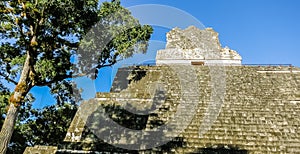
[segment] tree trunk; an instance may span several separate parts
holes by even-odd
[[[22,71],[19,81],[14,91],[14,92],[10,98],[9,103],[9,108],[4,122],[0,133],[0,154],[5,154],[7,150],[8,146],[9,143],[13,133],[16,120],[18,114],[18,110],[24,100],[24,98],[30,89],[31,87],[31,82],[29,77],[30,69],[30,63],[31,57],[28,51],[27,56]]]
[[[18,112],[18,108],[12,103],[10,103],[8,112],[6,116],[6,118],[3,124],[0,134],[0,145],[1,149],[0,150],[0,154],[5,154],[7,149],[7,147],[11,138],[13,132],[16,119]]]

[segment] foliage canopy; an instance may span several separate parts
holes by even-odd
[[[113,0],[110,2],[105,2],[100,5],[98,0],[2,0],[0,3],[0,35],[1,39],[0,44],[0,81],[8,82],[16,85],[14,91],[10,91],[5,87],[6,83],[1,83],[1,117],[5,116],[4,105],[9,104],[8,111],[0,134],[0,139],[4,141],[0,146],[0,152],[5,152],[12,134],[18,112],[25,115],[19,116],[27,118],[31,115],[42,116],[46,121],[48,116],[42,115],[47,112],[34,113],[29,113],[30,104],[23,104],[26,102],[32,102],[33,99],[29,93],[30,89],[36,86],[49,86],[52,94],[57,100],[58,107],[65,107],[64,103],[67,102],[74,105],[80,98],[80,91],[76,89],[74,83],[70,79],[75,77],[87,75],[92,78],[97,77],[98,69],[115,64],[119,60],[132,56],[135,52],[145,52],[147,49],[147,42],[150,38],[153,29],[147,25],[140,25],[137,19],[132,16],[128,10],[122,7],[119,0]],[[61,114],[59,108],[49,108],[49,110],[54,112],[50,114]],[[40,127],[36,119],[34,123],[27,122],[28,125]],[[73,60],[74,57],[79,58],[78,62]],[[50,121],[56,121],[53,119],[47,119]]]

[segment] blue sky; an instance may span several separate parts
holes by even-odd
[[[159,25],[154,25],[154,31],[147,55],[138,54],[132,58],[126,60],[119,63],[115,66],[111,68],[105,68],[101,70],[98,79],[91,81],[85,78],[78,81],[84,90],[84,98],[86,99],[94,97],[96,91],[109,91],[115,73],[118,67],[141,63],[143,61],[155,59],[156,50],[165,48],[165,33],[171,29],[173,25],[183,28],[188,25],[194,24],[193,19],[182,18],[171,15],[181,11],[201,22],[206,27],[211,27],[218,32],[222,46],[228,46],[232,49],[236,50],[243,58],[243,64],[292,64],[296,66],[300,66],[299,56],[300,57],[299,47],[300,43],[299,35],[300,37],[300,1],[296,0],[191,0],[187,1],[181,0],[121,0],[122,5],[131,9],[135,10],[136,6],[150,4],[165,5],[167,9],[158,10],[152,13],[144,12],[133,13],[140,21],[144,21],[144,17],[152,18],[158,21],[164,22],[166,18],[169,23],[166,27]],[[44,88],[34,88],[32,91],[37,99],[34,106],[39,107],[55,102]],[[179,9],[176,11],[167,11],[172,10],[170,7]]]
[[[137,0],[124,0],[122,4],[127,7],[148,3],[172,6],[187,12],[199,20],[207,27],[211,27],[220,33],[220,41],[223,46],[228,46],[233,49],[238,51],[243,56],[243,63],[247,64],[254,63],[262,64],[265,63],[269,64],[276,63],[286,63],[300,66],[298,58],[300,54],[298,45],[300,44],[300,39],[298,38],[300,35],[300,1],[296,0],[215,0],[191,0],[187,1],[179,0],[164,0],[166,1],[152,0],[143,1]]]

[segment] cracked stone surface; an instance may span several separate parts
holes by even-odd
[[[191,26],[184,30],[177,28],[172,29],[171,31],[167,33],[167,42],[166,49],[160,50],[157,52],[156,61],[158,65],[163,64],[186,64],[190,63],[194,61],[204,62],[206,64],[214,64],[235,65],[241,65],[242,58],[237,52],[233,50],[228,47],[222,47],[219,40],[218,35],[220,35],[211,28],[207,28],[203,30],[201,30],[193,26]]]

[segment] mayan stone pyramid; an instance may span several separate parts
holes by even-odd
[[[24,153],[75,153],[207,153],[220,154],[237,153],[241,154],[248,153],[252,154],[257,153],[261,154],[274,153],[300,153],[300,69],[289,65],[260,65],[250,66],[241,64],[242,57],[235,51],[220,45],[217,32],[210,28],[200,30],[194,27],[190,27],[184,30],[175,28],[167,34],[167,42],[166,49],[157,51],[156,66],[134,66],[119,68],[109,93],[97,93],[96,98],[82,102],[66,135],[64,144],[57,147],[43,146],[28,147]]]

